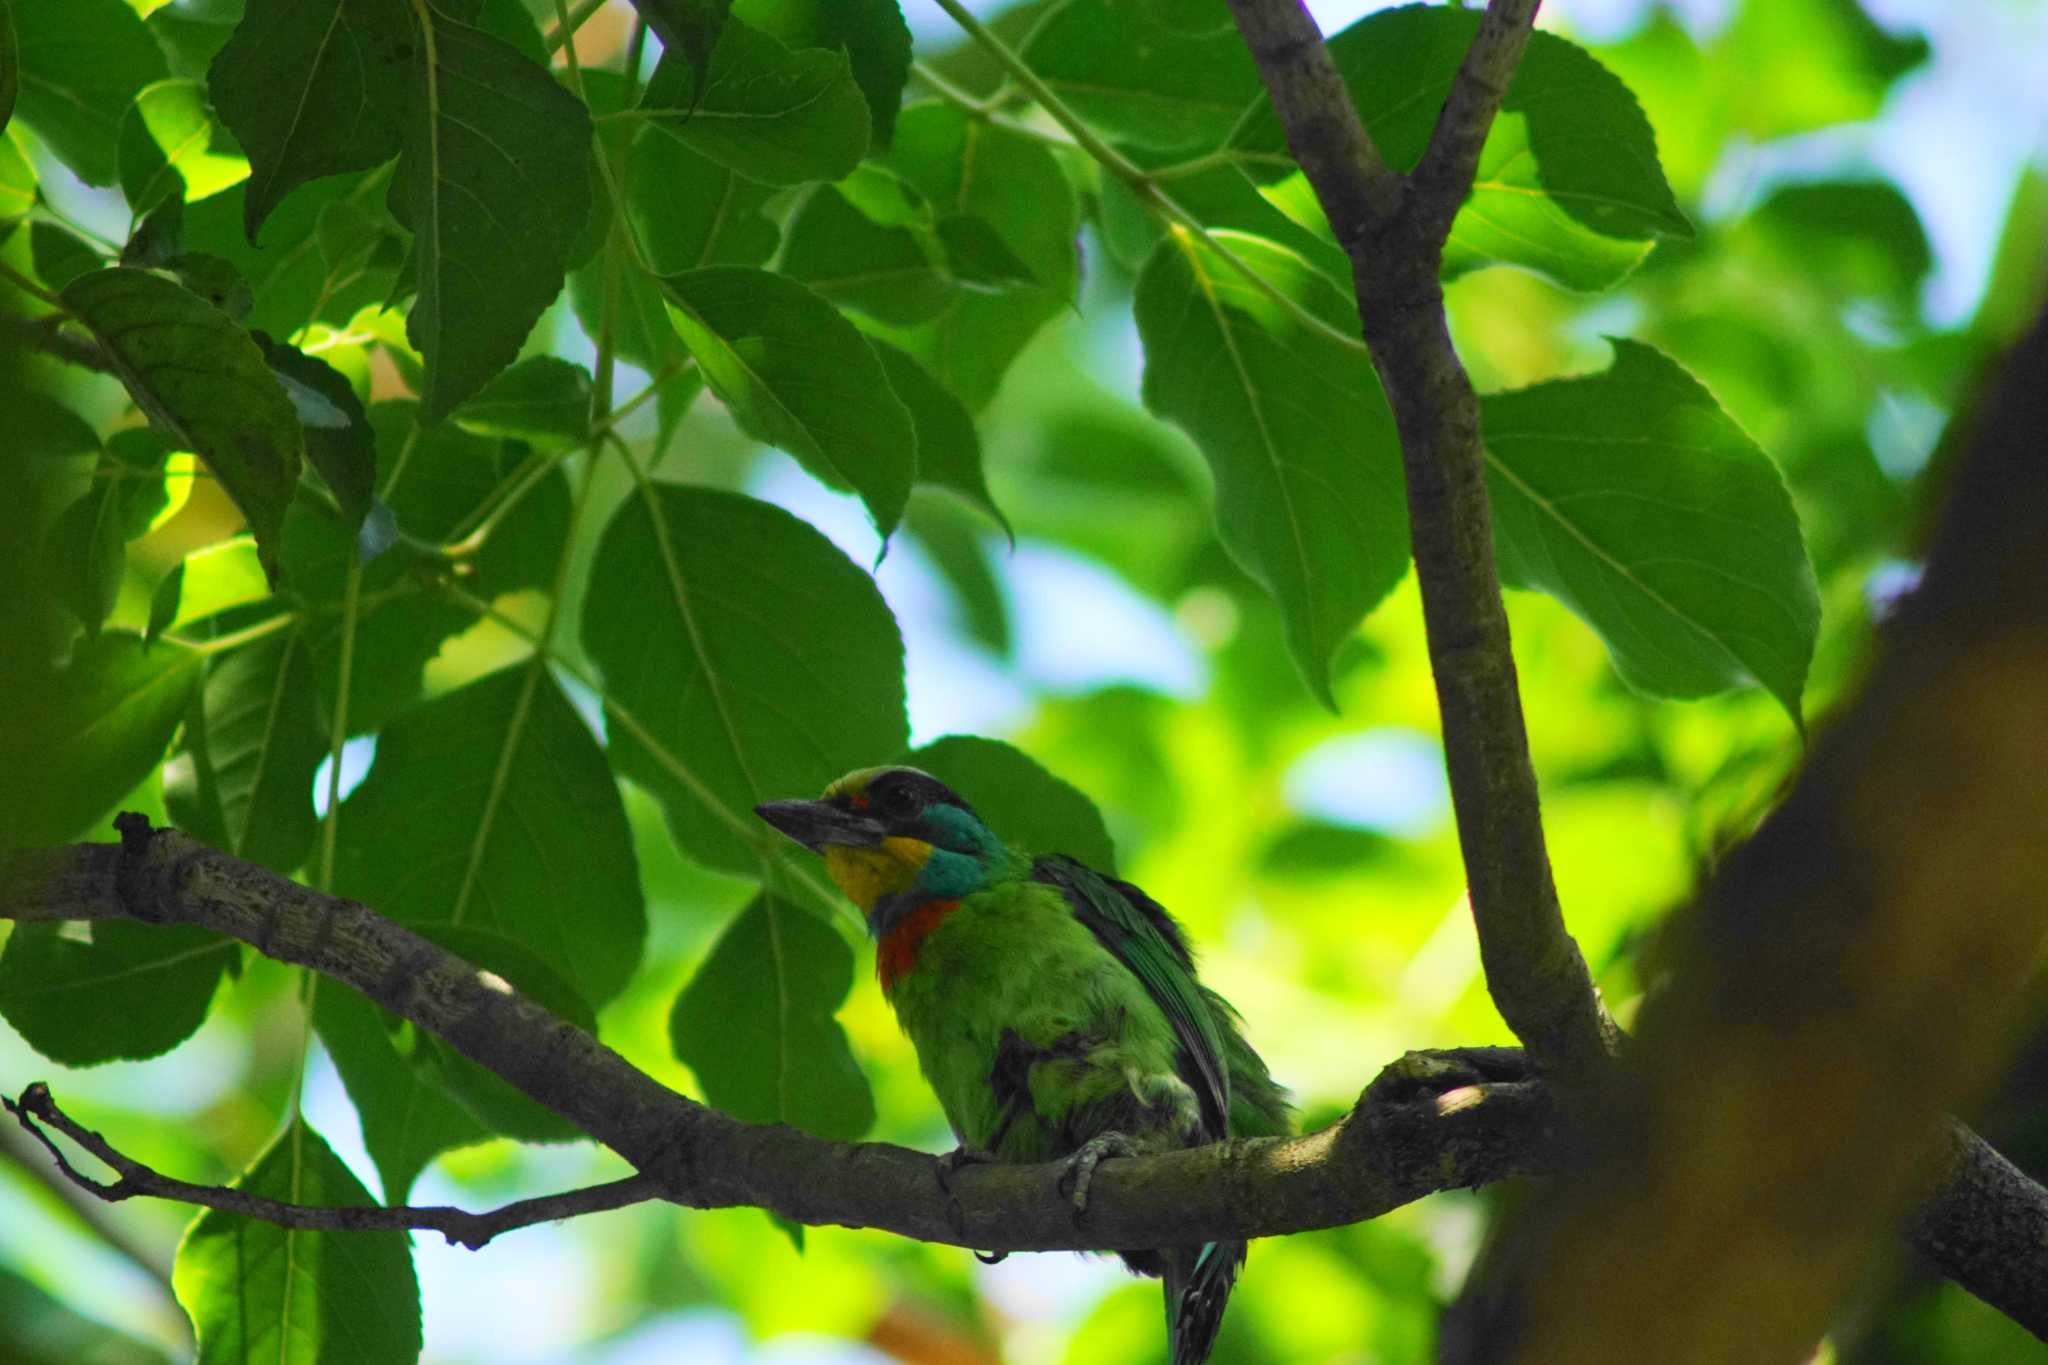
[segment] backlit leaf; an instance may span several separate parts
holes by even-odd
[[[521,664],[454,691],[388,724],[380,734],[377,764],[340,811],[336,889],[404,923],[491,930],[553,963],[585,1000],[599,1004],[617,994],[638,962],[645,933],[645,911],[618,789],[595,739],[546,670]]]
[[[348,1362],[363,1365],[409,1365],[418,1358],[422,1342],[419,1290],[406,1233],[395,1231],[314,1232],[292,1229],[209,1209],[192,1224],[179,1248],[173,1279],[176,1295],[197,1330],[200,1363],[262,1361],[283,1365],[309,1365]],[[288,1203],[335,1206],[367,1205],[376,1202],[304,1119],[296,1119],[233,1185],[249,1193]]]
[[[1404,492],[1393,420],[1365,353],[1337,339],[1356,331],[1356,314],[1333,285],[1298,256],[1255,238],[1219,233],[1231,249],[1328,331],[1316,329],[1249,284],[1234,268],[1190,237],[1174,231],[1157,248],[1138,280],[1135,311],[1146,359],[1142,393],[1149,409],[1188,431],[1214,471],[1217,526],[1233,558],[1271,593],[1281,609],[1290,651],[1309,688],[1326,705],[1334,705],[1328,679],[1334,653],[1404,572],[1409,553]]]
[[[871,1092],[834,1014],[852,986],[852,954],[842,936],[815,916],[770,894],[757,897],[727,928],[677,1000],[669,1021],[675,1055],[694,1071],[709,1103],[748,1122],[789,1124],[822,1137],[851,1141],[864,1135],[875,1119]]]
[[[1770,691],[1796,720],[1819,621],[1819,598],[1791,502],[1777,468],[1688,373],[1645,344],[1616,340],[1614,364],[1605,372],[1488,397],[1481,404],[1488,478],[1502,578],[1513,585],[1541,589],[1564,602],[1600,632],[1623,678],[1653,696],[1696,697],[1755,682]]]
[[[774,836],[751,812],[763,800],[815,793],[844,772],[903,749],[906,737],[901,637],[872,580],[811,526],[768,504],[708,488],[658,485],[620,507],[600,543],[583,612],[582,643],[603,674],[609,694],[638,721],[638,728],[615,719],[608,725],[614,766],[661,799],[677,842],[689,855],[715,868],[756,876]],[[735,543],[751,547],[745,556],[728,552]]]

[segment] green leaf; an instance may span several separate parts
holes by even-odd
[[[1798,722],[1802,691],[1819,623],[1819,599],[1789,495],[1775,466],[1690,375],[1647,345],[1616,339],[1614,364],[1606,372],[1487,397],[1481,405],[1489,484],[1503,581],[1542,590],[1569,606],[1600,633],[1625,681],[1652,695],[1691,698],[1754,682],[1769,690]]]
[[[816,917],[774,896],[763,893],[729,925],[676,1001],[668,1026],[676,1056],[693,1070],[709,1103],[747,1122],[787,1124],[822,1137],[851,1141],[864,1135],[875,1120],[872,1094],[834,1014],[851,988],[853,958],[844,938]]]
[[[19,67],[19,93],[14,112],[35,131],[53,153],[89,185],[108,186],[116,180],[118,137],[123,114],[145,86],[167,74],[164,57],[139,17],[123,0],[13,0],[13,24]]]
[[[1156,249],[1136,284],[1135,314],[1146,358],[1142,390],[1146,406],[1193,436],[1214,473],[1217,526],[1232,556],[1280,605],[1290,651],[1313,695],[1332,708],[1331,659],[1363,617],[1400,579],[1409,558],[1406,512],[1396,432],[1376,377],[1363,351],[1336,339],[1356,330],[1356,314],[1336,288],[1298,256],[1257,238],[1218,234],[1240,258],[1329,331],[1311,329],[1192,238],[1175,231]]]
[[[977,526],[957,504],[928,495],[914,496],[905,524],[946,583],[960,609],[963,626],[970,637],[999,656],[1008,657],[1012,644],[1008,607]]]
[[[1253,102],[1264,98],[1258,75],[1242,40],[1230,24],[1195,34],[1163,25],[1138,4],[1126,2],[1064,5],[1033,30],[1025,55],[1030,65],[1064,101],[1091,125],[1114,140],[1168,152],[1192,154],[1221,148]]]
[[[750,180],[660,131],[647,128],[633,142],[627,200],[650,264],[661,274],[717,265],[762,265],[774,252],[780,235],[776,225],[760,212],[775,190]]]
[[[584,440],[590,430],[592,379],[583,367],[556,356],[544,355],[524,359],[497,377],[453,413],[453,421],[470,432],[529,440],[544,447],[555,448]]]
[[[861,311],[883,322],[907,326],[931,319],[944,311],[954,294],[953,284],[916,235],[906,228],[883,226],[870,220],[829,185],[811,194],[793,220],[778,271],[804,283],[830,302]]]
[[[870,345],[848,321],[805,285],[774,273],[737,267],[714,267],[667,277],[662,282],[678,330],[711,385],[747,434],[789,452],[820,480],[858,492],[884,538],[894,529],[907,500],[915,462],[915,433],[908,410],[894,394]]]
[[[714,868],[758,876],[769,840],[752,811],[763,800],[817,792],[842,773],[902,751],[906,739],[901,640],[873,580],[809,525],[772,506],[727,492],[657,485],[622,505],[601,539],[583,611],[582,643],[603,674],[609,696],[637,722],[609,724],[614,765],[661,800],[677,842],[690,856]]]
[[[100,340],[128,392],[170,441],[199,453],[248,520],[268,570],[275,577],[285,508],[296,487],[304,444],[297,416],[251,337],[217,308],[177,284],[145,271],[115,266],[83,276],[62,291],[63,302]]]
[[[352,988],[336,981],[320,981],[314,1005],[314,1023],[359,1116],[365,1146],[377,1168],[386,1202],[404,1201],[419,1173],[441,1152],[486,1141],[494,1135],[475,1115],[413,1066],[402,1046],[410,1050],[411,1026],[394,1018]]]
[[[0,1014],[40,1054],[63,1065],[82,1066],[161,1055],[191,1036],[205,1020],[219,977],[238,966],[238,942],[194,927],[104,920],[93,923],[91,943],[76,942],[61,923],[40,922],[17,925],[0,956]]]
[[[684,108],[694,108],[703,89],[722,33],[728,21],[732,0],[637,0],[636,8],[659,38],[665,51],[682,53],[689,69],[688,97],[683,103]]]
[[[45,532],[41,557],[43,585],[48,593],[81,620],[89,634],[97,634],[118,597],[126,562],[118,485],[108,478],[96,478],[92,486],[60,512]]]
[[[1090,798],[1007,743],[973,736],[949,736],[910,752],[903,761],[928,772],[962,794],[991,828],[1012,847],[1032,854],[1062,852],[1104,872],[1115,872],[1115,850],[1099,812]]]
[[[808,7],[812,28],[807,41],[825,48],[843,48],[848,54],[852,75],[867,101],[876,146],[888,146],[912,61],[912,37],[897,0],[832,0]]]
[[[99,251],[68,230],[51,223],[36,221],[29,225],[30,258],[37,277],[50,288],[60,290],[84,274],[99,269],[106,263]]]
[[[973,410],[987,405],[1012,361],[1030,339],[1073,298],[1079,281],[1078,236],[1079,210],[1072,186],[1046,146],[1030,137],[966,115],[950,106],[927,102],[903,110],[887,165],[926,198],[938,216],[965,214],[983,219],[1041,287],[993,294],[963,293],[943,316],[897,339]]]
[[[870,132],[868,107],[845,54],[813,47],[792,51],[775,39],[735,18],[725,23],[711,60],[708,81],[692,109],[690,96],[696,84],[685,62],[666,55],[651,78],[642,105],[662,128],[700,153],[753,180],[774,186],[840,178],[851,171],[868,149]]]
[[[184,245],[188,252],[206,252],[225,258],[251,285],[254,298],[244,324],[277,337],[290,337],[311,321],[345,324],[360,308],[382,302],[389,283],[374,270],[330,271],[315,236],[325,208],[341,202],[360,208],[372,188],[381,187],[383,171],[352,177],[330,177],[292,192],[267,218],[262,228],[263,246],[252,245],[244,230],[248,181],[185,208]]]
[[[1001,290],[1038,283],[1029,266],[1013,253],[989,222],[975,215],[956,213],[939,218],[935,225],[936,236],[943,249],[946,261],[955,276],[964,284],[990,290]]]
[[[252,170],[243,205],[243,227],[248,240],[294,188],[321,177],[369,169],[399,153],[406,102],[391,96],[401,82],[412,78],[412,50],[420,39],[404,0],[248,0],[243,18],[209,69],[208,86],[217,112],[245,150]]]
[[[263,600],[271,594],[253,539],[242,535],[191,552],[163,578],[153,596],[148,639],[232,608]]]
[[[4,131],[14,112],[19,92],[20,78],[18,44],[11,12],[12,0],[0,0],[0,131]]]
[[[35,205],[39,182],[35,167],[23,150],[15,134],[0,128],[0,226],[27,213]]]
[[[1444,268],[1452,274],[1496,262],[1525,266],[1578,290],[1609,287],[1641,261],[1656,238],[1692,236],[1658,164],[1654,135],[1631,91],[1587,53],[1552,33],[1533,34],[1480,158],[1473,193],[1453,225]],[[1439,110],[1480,22],[1480,13],[1443,6],[1411,6],[1368,15],[1330,40],[1330,53],[1383,157],[1399,171],[1413,168],[1426,146]],[[1264,101],[1258,101],[1231,143],[1271,180],[1296,174],[1276,119]]]
[[[609,289],[617,300],[611,331],[616,355],[652,376],[663,376],[657,398],[658,428],[663,450],[674,430],[703,386],[703,378],[677,331],[658,286],[619,253],[608,250],[570,277],[571,302],[587,335],[595,341],[605,333],[605,297]]]
[[[14,1354],[9,1365],[75,1365],[86,1361],[94,1365],[172,1365],[172,1358],[158,1347],[73,1310],[62,1299],[11,1269],[0,1268],[0,1321],[9,1324],[9,1347]]]
[[[547,958],[590,1003],[614,997],[638,964],[645,933],[645,910],[622,806],[602,750],[545,668],[526,663],[491,675],[391,722],[380,734],[377,763],[339,813],[336,889],[403,923],[489,929]]]
[[[165,803],[170,816],[181,826],[216,843],[224,851],[290,876],[311,850],[317,829],[312,803],[313,777],[331,742],[319,712],[310,649],[297,632],[265,639],[230,652],[214,662],[187,723],[183,755],[165,768]]]
[[[589,213],[590,121],[586,106],[508,44],[464,25],[439,18],[421,37],[418,98],[405,130],[405,152],[392,193],[392,209],[413,232],[419,293],[409,316],[407,334],[426,361],[421,410],[428,424],[443,418],[513,360],[531,327],[561,290],[570,253]]]
[[[180,193],[186,201],[198,201],[248,178],[250,166],[230,134],[215,121],[201,82],[173,78],[151,84],[141,92],[123,120],[119,137],[119,176],[124,195],[134,213],[146,212],[167,196]]]
[[[1899,189],[1885,181],[1827,181],[1783,186],[1772,192],[1740,229],[1759,237],[1786,271],[1850,298],[1874,297],[1903,311],[1912,308],[1933,262],[1930,244],[1915,208]]]
[[[1877,115],[1893,82],[1926,61],[1931,50],[1924,36],[1896,37],[1877,24],[1858,0],[1807,0],[1794,4],[1743,0],[1732,19],[1709,43],[1706,87],[1692,92],[1725,110],[1729,128],[1762,142],[1837,124],[1863,121]]]
[[[881,362],[890,386],[910,412],[916,436],[916,476],[919,484],[945,489],[987,515],[1008,535],[1012,534],[1009,523],[993,501],[986,484],[980,439],[972,416],[962,403],[908,354],[885,341],[869,339]]]
[[[4,699],[9,723],[0,729],[0,772],[38,775],[35,781],[0,782],[0,849],[47,846],[75,837],[129,793],[154,770],[186,708],[204,656],[162,641],[145,651],[139,637],[125,632],[109,632],[79,646],[67,668],[26,673],[21,681],[25,694]]]
[[[260,1360],[286,1365],[408,1365],[419,1357],[422,1341],[418,1285],[407,1235],[396,1231],[313,1232],[286,1228],[210,1209],[192,1224],[179,1248],[173,1279],[176,1296],[196,1327],[199,1365]],[[248,1193],[290,1203],[333,1206],[372,1205],[375,1201],[304,1119],[295,1119],[233,1186]]]
[[[325,361],[257,332],[252,334],[269,368],[291,404],[302,427],[306,456],[334,495],[348,531],[357,532],[375,499],[375,439],[366,411],[348,379]]]

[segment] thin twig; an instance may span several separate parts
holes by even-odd
[[[282,1227],[318,1231],[438,1231],[450,1243],[476,1250],[506,1231],[663,1198],[655,1181],[639,1173],[611,1182],[515,1202],[481,1214],[450,1206],[308,1205],[282,1201],[223,1186],[197,1184],[166,1175],[116,1149],[105,1137],[62,1112],[44,1082],[28,1085],[18,1101],[0,1096],[0,1105],[46,1148],[59,1171],[77,1188],[108,1204],[139,1196],[161,1198],[243,1216]],[[61,1133],[118,1174],[118,1180],[103,1183],[77,1170],[42,1124]]]

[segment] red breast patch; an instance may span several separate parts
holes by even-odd
[[[877,975],[885,995],[893,993],[899,981],[914,968],[923,940],[946,915],[959,908],[958,900],[935,900],[922,903],[909,912],[878,944]]]

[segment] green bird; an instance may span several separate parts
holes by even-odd
[[[1068,1159],[1077,1209],[1084,1209],[1092,1170],[1106,1156],[1143,1154],[1289,1130],[1287,1095],[1240,1033],[1241,1019],[1227,1002],[1198,982],[1184,932],[1167,911],[1138,888],[1056,853],[1035,856],[1007,846],[958,794],[930,775],[906,766],[858,769],[828,786],[821,800],[779,800],[756,807],[765,822],[822,856],[830,877],[863,911],[876,942],[879,981],[961,1146],[959,1158],[1021,1163]],[[1243,1241],[1117,1253],[1135,1273],[1163,1277],[1172,1365],[1198,1365],[1206,1358],[1247,1251]]]

